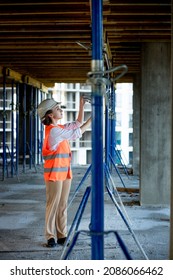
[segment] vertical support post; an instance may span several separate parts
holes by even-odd
[[[33,104],[34,109],[33,118],[33,132],[34,130],[33,139],[33,156],[34,166],[36,163],[36,143],[37,135],[36,137],[37,133],[37,116],[36,112],[37,104],[36,106],[37,98],[37,92],[35,86],[34,89]]]
[[[30,99],[30,106],[29,121],[30,126],[29,129],[29,147],[30,151],[29,164],[31,170],[32,167],[32,160],[33,154],[32,147],[33,131],[33,86],[31,86]]]
[[[26,164],[26,84],[22,85],[24,86],[23,91],[23,171],[25,174]]]
[[[19,157],[19,83],[17,83],[16,86],[16,174],[18,174]]]
[[[39,132],[39,119],[38,114],[36,114],[37,124],[37,156],[36,163],[39,164],[39,148],[40,140],[39,135],[40,137]],[[39,101],[39,97],[40,91],[37,87],[36,103],[36,109],[38,107]]]
[[[12,109],[11,114],[11,175],[13,178],[14,172],[14,80],[12,80],[12,104],[11,111]]]
[[[109,165],[109,161],[110,145],[110,123],[109,112],[109,108],[108,104],[106,104],[105,117],[105,162],[108,167]]]
[[[43,163],[42,148],[43,144],[44,132],[44,128],[41,122],[40,121],[39,119],[40,129],[39,127],[40,131],[39,133],[40,135],[40,143],[39,148],[40,146],[40,151],[41,163]],[[40,98],[39,103],[43,101],[43,93],[41,90],[40,94]]]
[[[99,260],[104,259],[104,238],[103,234],[104,228],[104,198],[103,175],[103,98],[101,92],[102,86],[98,84],[93,84],[92,87],[92,183],[91,216],[92,245],[92,260]],[[97,0],[99,1],[92,0],[92,63],[91,67],[92,72],[99,71],[103,71],[103,62],[102,53],[103,49],[102,47],[103,43],[102,18],[102,0]],[[96,77],[96,75],[93,76]]]
[[[116,126],[115,111],[116,99],[114,85],[112,82],[111,89],[111,118],[110,122],[111,130],[111,152],[110,150],[112,158],[116,161],[115,159],[115,155],[116,141]]]
[[[5,177],[6,163],[7,160],[6,155],[6,73],[4,70],[3,81],[3,171],[2,178],[4,181]]]

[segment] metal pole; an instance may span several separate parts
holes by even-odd
[[[36,163],[36,143],[37,139],[36,141],[37,137],[37,119],[36,110],[37,106],[36,108],[37,104],[36,106],[37,94],[36,89],[34,86],[34,91],[33,104],[34,108],[33,121],[33,132],[34,130],[33,139],[33,156],[34,166]]]
[[[29,147],[30,151],[29,164],[31,170],[32,167],[32,159],[33,155],[32,148],[33,144],[32,146],[33,132],[33,86],[31,86],[30,99],[30,105],[29,120],[30,125],[29,130]]]
[[[39,154],[40,152],[41,163],[43,163],[42,149],[43,143],[44,134],[44,130],[43,126],[41,122],[39,122],[40,124],[40,143],[39,148],[40,146]],[[39,102],[43,101],[43,93],[41,90],[40,95],[40,101]]]
[[[12,80],[12,102],[11,107],[12,105],[11,110],[12,110],[11,113],[11,175],[13,178],[14,172],[14,80]]]
[[[101,91],[103,87],[97,83],[93,83],[92,86],[92,188],[91,211],[91,230],[94,234],[92,236],[92,260],[100,260],[104,259],[104,238],[103,234],[104,228],[104,207],[103,166],[103,99]],[[103,71],[102,39],[103,35],[102,26],[102,0],[92,0],[92,60],[91,71],[94,72],[99,71]],[[93,75],[94,78],[102,76],[99,74],[97,75]]]
[[[18,174],[19,157],[19,83],[17,83],[16,86],[16,173]]]
[[[39,142],[40,138],[39,131],[39,118],[37,113],[36,117],[37,121],[37,156],[36,163],[39,164]],[[38,107],[39,101],[39,95],[40,91],[37,87],[36,93],[37,91],[36,100],[36,109]]]
[[[6,73],[4,73],[3,78],[3,181],[5,178],[5,173],[7,160],[6,155]]]
[[[25,174],[26,164],[26,84],[23,84],[23,171]]]
[[[114,149],[116,145],[116,124],[115,111],[116,99],[114,85],[112,82],[111,91],[111,118],[110,122],[111,128],[111,155],[114,160],[115,158],[115,151]]]
[[[109,109],[108,104],[106,104],[105,117],[105,161],[108,166],[109,166],[109,161],[110,145],[110,124],[109,113]]]
[[[121,181],[125,189],[126,189],[125,183],[124,182],[119,171],[113,158],[110,153],[109,157],[110,156],[111,163],[112,163]]]

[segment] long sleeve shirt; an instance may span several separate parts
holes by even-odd
[[[74,122],[68,123],[67,123],[62,126],[64,127],[62,127],[58,125],[51,129],[51,131],[48,140],[49,149],[51,150],[55,150],[58,147],[59,143],[63,141],[64,140],[74,140],[81,137],[82,136],[81,129],[80,130],[81,123],[77,121]]]

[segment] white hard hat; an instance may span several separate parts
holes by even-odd
[[[46,112],[53,109],[59,104],[61,103],[59,102],[58,102],[53,99],[46,99],[44,100],[39,104],[37,109],[38,113],[38,114],[41,120],[44,116],[45,116]]]

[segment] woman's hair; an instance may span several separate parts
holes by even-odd
[[[52,113],[52,110],[48,110],[45,115],[42,119],[42,124],[47,125],[48,125],[52,124],[52,120],[51,119],[48,115]]]

